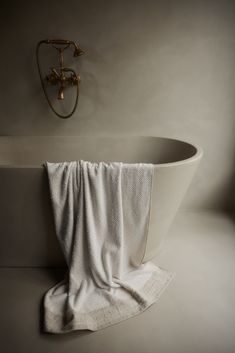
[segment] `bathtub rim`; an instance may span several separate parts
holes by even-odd
[[[77,136],[73,135],[69,136],[70,135],[39,135],[35,136],[29,135],[4,135],[0,137],[0,141],[2,137],[3,138],[36,138],[34,139],[41,138],[48,138],[46,137],[55,138],[67,138],[71,137],[90,138],[105,139],[105,138],[109,139],[128,138],[132,139],[133,138],[144,138],[168,140],[174,141],[182,143],[189,145],[195,149],[195,154],[188,158],[187,158],[173,162],[159,163],[155,164],[153,163],[145,163],[147,164],[153,164],[155,168],[175,167],[183,165],[192,163],[198,161],[203,157],[204,153],[203,149],[197,144],[184,140],[178,138],[174,138],[162,136],[144,135],[130,135],[132,136],[124,135],[117,135],[113,136],[107,135],[96,136],[86,135]],[[45,160],[45,162],[41,164],[26,164],[0,163],[0,168],[8,168],[39,169],[43,168],[46,161],[53,163],[53,161]],[[146,162],[138,162],[140,163],[144,163]],[[111,161],[114,162],[116,161]]]

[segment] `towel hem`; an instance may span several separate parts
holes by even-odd
[[[164,274],[159,282],[159,273],[154,273],[139,293],[143,296],[143,299],[133,305],[133,299],[130,301],[122,301],[120,300],[116,302],[115,306],[110,306],[84,314],[85,313],[74,312],[70,315],[70,319],[66,318],[66,320],[63,315],[56,314],[47,308],[45,309],[44,332],[51,333],[61,334],[77,330],[85,330],[96,331],[118,323],[140,314],[157,301],[163,292],[168,286],[176,274],[163,270]]]

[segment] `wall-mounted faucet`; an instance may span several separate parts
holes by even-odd
[[[40,41],[37,45],[36,53],[37,59],[37,63],[42,86],[44,92],[47,100],[51,108],[55,114],[61,118],[67,118],[71,116],[74,112],[77,106],[78,100],[79,91],[80,75],[75,72],[72,68],[68,68],[64,66],[64,51],[69,48],[73,48],[74,52],[73,56],[76,57],[80,56],[85,53],[80,47],[80,46],[73,41],[61,39],[48,39]],[[76,86],[76,99],[72,110],[68,115],[63,115],[57,112],[53,106],[48,96],[45,84],[58,86],[58,93],[57,98],[60,100],[64,100],[64,92],[67,86]],[[50,45],[58,51],[59,59],[59,68],[57,71],[55,67],[51,67],[50,72],[45,78],[43,78],[39,58],[39,49],[42,44]]]

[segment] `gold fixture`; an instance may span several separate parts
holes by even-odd
[[[78,101],[79,91],[80,75],[75,72],[72,68],[68,68],[64,66],[64,51],[67,49],[72,47],[74,51],[73,56],[76,57],[81,56],[85,52],[73,41],[61,39],[47,39],[41,41],[37,44],[36,53],[38,69],[41,82],[43,90],[50,107],[57,116],[64,119],[68,118],[73,114],[76,109]],[[76,86],[76,97],[75,102],[73,108],[69,114],[63,115],[57,112],[53,106],[48,96],[46,88],[46,84],[58,86],[58,91],[57,100],[64,100],[64,92],[67,86]],[[42,44],[50,45],[58,51],[59,59],[59,68],[57,71],[55,67],[52,67],[49,74],[44,78],[43,77],[39,60],[39,49]]]

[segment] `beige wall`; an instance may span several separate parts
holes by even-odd
[[[0,98],[1,104],[0,127],[0,135],[76,135],[91,134],[102,135],[123,134],[168,136],[184,139],[201,145],[205,152],[205,156],[184,203],[184,207],[225,207],[233,197],[233,179],[235,142],[234,138],[235,112],[235,1],[166,1],[117,1],[109,0],[89,1],[70,0],[66,1],[9,1],[7,5],[1,5],[1,37]],[[38,41],[49,37],[62,37],[79,41],[86,54],[79,59],[78,66],[82,79],[80,101],[77,111],[71,119],[65,121],[58,118],[50,111],[42,92],[35,63],[35,46]]]

